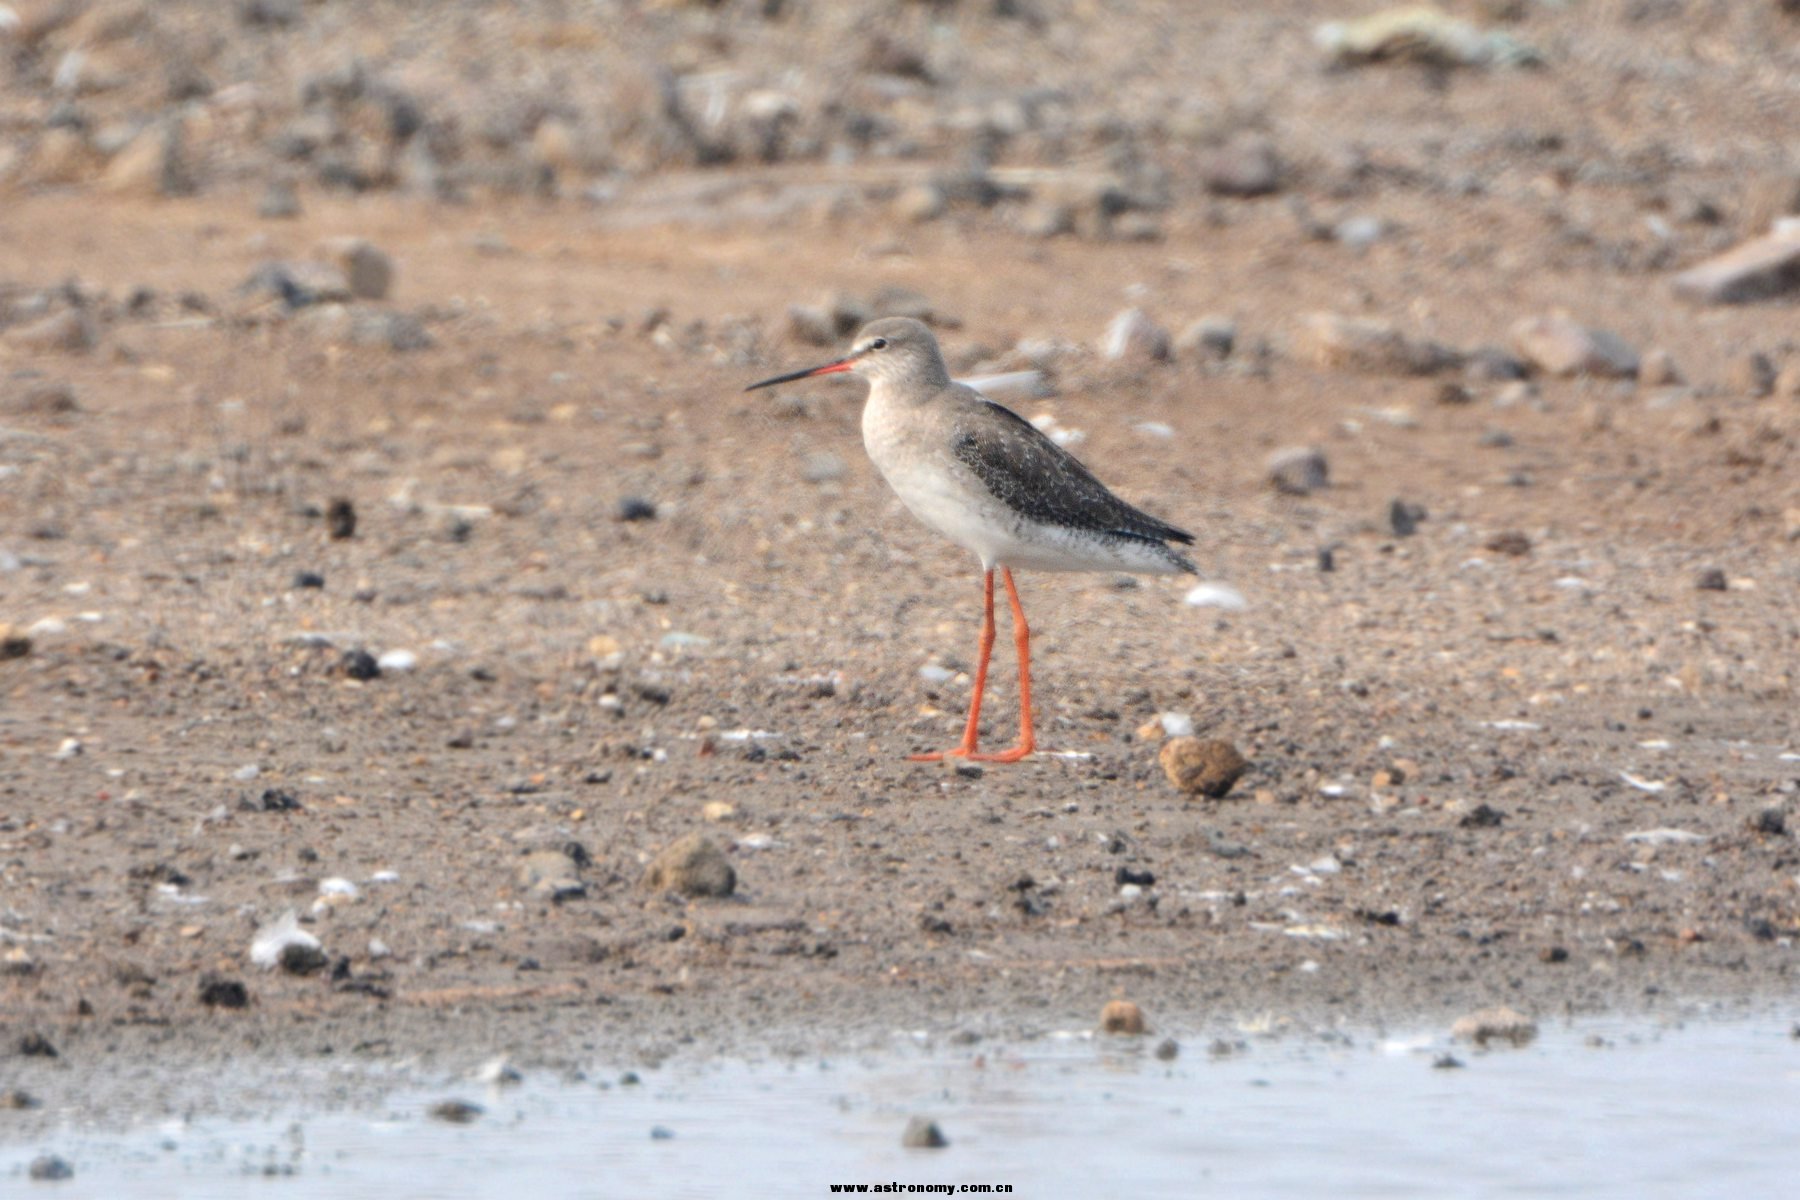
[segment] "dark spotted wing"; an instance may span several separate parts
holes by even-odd
[[[952,449],[956,458],[973,472],[989,492],[1027,520],[1039,523],[1153,542],[1191,544],[1194,536],[1143,512],[1116,496],[1074,457],[1013,411],[971,393],[971,402],[963,407],[952,429]]]

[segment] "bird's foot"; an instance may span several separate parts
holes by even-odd
[[[1001,752],[990,754],[969,753],[966,757],[973,762],[1004,764],[1017,763],[1034,752],[1035,747],[1026,743]]]

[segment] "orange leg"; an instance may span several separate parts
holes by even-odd
[[[978,662],[971,701],[963,738],[959,746],[952,750],[908,756],[910,761],[929,762],[958,757],[974,757],[976,753],[980,715],[989,664],[996,633],[994,614],[994,585],[993,570],[987,570],[984,576],[984,618],[979,641]],[[1011,588],[1010,574],[1007,587]],[[1017,613],[1016,598],[1013,605]]]
[[[1020,732],[1017,745],[1001,753],[988,755],[971,753],[967,755],[971,760],[998,763],[1015,763],[1034,752],[1035,746],[1030,680],[1029,630],[1010,569],[1003,568],[1002,573],[1011,609],[1019,671]],[[992,641],[990,608],[988,641]],[[991,573],[989,585],[991,596]]]

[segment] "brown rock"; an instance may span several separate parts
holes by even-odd
[[[1485,543],[1485,548],[1492,552],[1513,556],[1523,556],[1529,554],[1532,548],[1531,539],[1525,534],[1518,531],[1505,531],[1496,534]]]
[[[1431,342],[1410,340],[1390,323],[1320,312],[1303,317],[1295,348],[1300,358],[1331,369],[1348,369],[1379,374],[1425,375],[1460,365],[1461,356],[1451,349]]]
[[[388,255],[366,239],[354,237],[330,239],[321,248],[322,256],[337,266],[342,273],[351,296],[362,299],[384,300],[390,292],[395,274],[393,263]]]
[[[1674,278],[1672,286],[1677,295],[1694,302],[1712,304],[1745,303],[1800,290],[1800,228],[1791,219],[1780,223],[1776,232],[1751,240],[1682,272]]]
[[[7,331],[3,339],[10,345],[32,352],[82,353],[92,348],[98,337],[95,323],[85,311],[77,309],[65,309],[31,323]]]
[[[1758,352],[1752,352],[1735,358],[1730,364],[1727,374],[1727,385],[1732,392],[1753,398],[1764,398],[1773,391],[1776,380],[1776,372],[1774,366],[1766,356]]]
[[[654,858],[643,876],[642,885],[649,890],[676,892],[689,896],[716,897],[730,896],[735,891],[736,875],[734,868],[714,843],[701,833],[691,833],[674,842]]]
[[[1491,1041],[1502,1040],[1521,1047],[1535,1038],[1538,1026],[1528,1017],[1510,1007],[1500,1006],[1477,1011],[1460,1018],[1452,1026],[1452,1036],[1457,1039],[1470,1041],[1484,1046]]]
[[[1217,739],[1203,741],[1194,737],[1173,738],[1164,745],[1159,755],[1159,760],[1169,780],[1180,791],[1216,799],[1225,797],[1250,765],[1230,742]]]
[[[563,850],[545,850],[526,855],[520,864],[517,874],[519,887],[534,897],[560,903],[567,900],[584,897],[587,892],[586,885],[580,880],[578,864]]]
[[[1101,1032],[1111,1034],[1137,1036],[1145,1034],[1148,1030],[1143,1013],[1138,1005],[1130,1001],[1119,999],[1108,1002],[1103,1008],[1100,1019]]]
[[[1268,479],[1277,492],[1290,495],[1307,495],[1329,485],[1329,467],[1324,451],[1315,447],[1290,447],[1275,451],[1268,460]]]
[[[1283,172],[1283,165],[1273,141],[1261,134],[1241,133],[1202,156],[1198,167],[1206,190],[1216,195],[1250,197],[1270,194],[1280,189]]]
[[[1510,332],[1513,348],[1539,369],[1553,376],[1591,375],[1606,377],[1631,377],[1637,374],[1640,363],[1639,354],[1619,336],[1605,330],[1587,328],[1562,313],[1546,316],[1525,318],[1515,324]]]

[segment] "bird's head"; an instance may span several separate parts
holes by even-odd
[[[924,324],[912,318],[893,317],[880,319],[868,324],[857,334],[847,355],[830,363],[785,374],[750,385],[746,391],[820,375],[847,372],[859,375],[873,383],[883,382],[938,389],[948,384],[949,377],[935,338]]]

